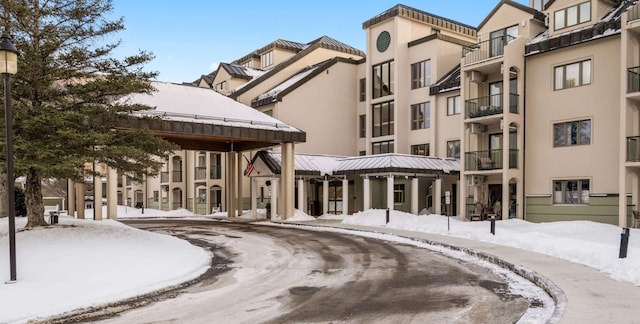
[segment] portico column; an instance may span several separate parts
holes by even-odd
[[[370,180],[368,176],[365,176],[363,180],[363,210],[369,210],[371,207],[371,203]]]
[[[258,214],[257,213],[257,200],[258,194],[257,190],[258,186],[257,184],[257,180],[250,178],[250,189],[251,195],[250,193],[251,207],[251,215],[253,215],[253,217],[257,218]]]
[[[437,177],[434,182],[434,195],[433,197],[434,213],[441,216],[442,212],[441,200],[442,194],[442,179],[439,177]]]
[[[115,169],[108,167],[107,170],[107,215],[108,219],[112,219],[113,220],[117,219],[117,176],[117,172]]]
[[[286,219],[292,217],[294,212],[294,186],[295,176],[294,143],[289,142],[282,144],[282,165],[281,169],[282,193],[282,211],[281,215],[282,219]]]
[[[306,213],[306,209],[304,208],[305,194],[304,186],[305,182],[303,179],[298,179],[298,183],[297,181],[298,187],[298,209],[301,211]]]
[[[328,177],[325,175],[323,182],[323,214],[328,214],[329,212],[329,184]]]
[[[348,189],[349,183],[348,178],[347,180],[346,177],[342,180],[342,184],[343,190],[342,195],[343,215],[349,215],[349,196]]]
[[[417,215],[419,211],[418,209],[419,207],[419,197],[418,193],[419,185],[418,187],[419,182],[417,177],[413,177],[411,180],[411,213],[415,215]]]
[[[235,169],[236,167],[235,157],[236,153],[234,152],[228,152],[226,162],[227,167],[227,171],[225,175],[226,178],[227,188],[225,188],[226,192],[226,198],[225,196],[226,203],[227,217],[231,218],[235,217],[235,213],[236,209],[235,204],[236,201],[235,196],[236,191],[235,188],[235,181],[234,179],[236,175]]]
[[[94,175],[94,219],[97,220],[102,220],[102,177],[99,173],[98,175]]]
[[[394,210],[394,177],[393,175],[389,175],[388,177],[387,175],[387,208],[390,210]]]
[[[242,166],[243,163],[242,152],[238,152],[238,154],[236,161],[237,165],[236,172],[236,176],[237,182],[236,186],[237,198],[237,202],[236,209],[238,210],[237,215],[242,217],[243,213],[243,190],[244,174],[244,170]]]
[[[77,218],[80,219],[85,219],[85,186],[84,182],[80,183],[77,183],[75,187],[76,189],[76,202]]]
[[[76,205],[75,186],[75,182],[69,178],[68,182],[68,186],[67,190],[68,194],[68,200],[67,205],[68,215],[72,217],[75,217]]]
[[[279,187],[278,180],[279,179],[275,178],[271,180],[272,187],[271,196],[271,219],[273,220],[277,219],[278,211],[278,197]]]

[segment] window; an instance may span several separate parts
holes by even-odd
[[[582,120],[578,121],[559,123],[554,124],[554,147],[558,147],[578,145],[586,145],[590,144],[591,134],[591,120]]]
[[[580,180],[557,180],[553,181],[554,192],[553,199],[554,204],[589,204],[590,186],[590,180],[584,179]]]
[[[412,145],[411,148],[411,154],[414,155],[428,156],[430,155],[429,148],[429,144],[419,144],[417,145]]]
[[[359,115],[359,137],[362,138],[366,137],[366,115]]]
[[[394,90],[394,62],[390,61],[380,64],[376,65],[372,67],[373,71],[373,84],[372,97],[373,99],[385,96],[392,95]]]
[[[411,105],[411,130],[425,129],[430,127],[430,102],[425,102],[427,103],[423,103]]]
[[[430,60],[419,62],[411,65],[411,89],[415,89],[425,87],[431,85],[431,69]]]
[[[199,188],[198,190],[197,199],[197,203],[203,204],[201,203],[206,203],[206,188]]]
[[[366,99],[366,78],[365,80],[364,78],[359,80],[359,100],[360,102],[364,102]]]
[[[152,201],[154,202],[158,202],[159,200],[159,191],[153,191],[153,196]]]
[[[385,136],[394,134],[394,102],[392,101],[372,105],[372,132],[371,136],[374,137]]]
[[[365,156],[366,155],[366,151],[359,151],[359,156]]]
[[[591,20],[591,2],[589,1],[560,10],[559,10],[554,13],[554,26],[556,30],[562,29],[568,27],[587,22]]]
[[[491,32],[490,35],[490,57],[494,57],[503,55],[504,51],[504,46],[506,45],[518,37],[518,26],[516,25],[510,27]]]
[[[451,141],[447,141],[447,157],[452,158],[460,158],[460,140],[455,140]]]
[[[405,201],[405,185],[403,184],[394,184],[394,203],[404,203]]]
[[[591,84],[592,63],[591,60],[586,60],[580,62],[554,67],[555,82],[554,89],[559,90]]]
[[[460,114],[461,112],[461,105],[460,96],[455,96],[453,97],[448,97],[447,100],[447,114],[448,116]]]
[[[273,63],[273,57],[274,55],[273,50],[271,50],[261,55],[261,67],[263,68],[271,66]]]
[[[372,143],[372,154],[377,154],[394,153],[394,142],[392,139],[391,141],[387,141],[377,142]]]

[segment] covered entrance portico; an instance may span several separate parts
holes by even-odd
[[[155,108],[150,110],[137,112],[120,125],[117,131],[129,131],[144,129],[168,141],[177,144],[182,150],[194,150],[226,153],[227,158],[225,205],[229,217],[242,214],[242,183],[243,171],[241,154],[245,151],[256,150],[280,145],[283,157],[281,189],[282,217],[287,218],[293,216],[294,208],[294,169],[293,160],[295,143],[305,142],[306,138],[305,132],[224,96],[210,89],[159,82],[151,82],[157,91],[147,94],[134,94],[125,99],[130,103],[144,105]],[[111,219],[117,219],[117,170],[107,167],[107,216]],[[77,209],[79,218],[84,218],[84,208],[77,197],[83,197],[83,184],[71,184],[71,188],[78,188],[75,197],[69,197],[69,212],[72,216]],[[102,205],[96,202],[94,218],[102,219]],[[183,196],[190,193],[179,193]]]

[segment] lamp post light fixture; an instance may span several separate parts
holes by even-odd
[[[0,72],[4,79],[4,90],[6,147],[6,167],[8,199],[8,207],[10,251],[10,280],[6,283],[11,283],[17,281],[16,270],[15,230],[15,190],[14,167],[12,133],[12,125],[11,90],[11,77],[17,73],[17,64],[18,52],[9,35],[4,32],[0,38]]]

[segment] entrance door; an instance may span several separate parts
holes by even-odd
[[[502,184],[490,184],[488,186],[489,194],[489,198],[487,204],[488,209],[491,213],[496,214],[496,219],[502,219],[501,215],[502,207]]]

